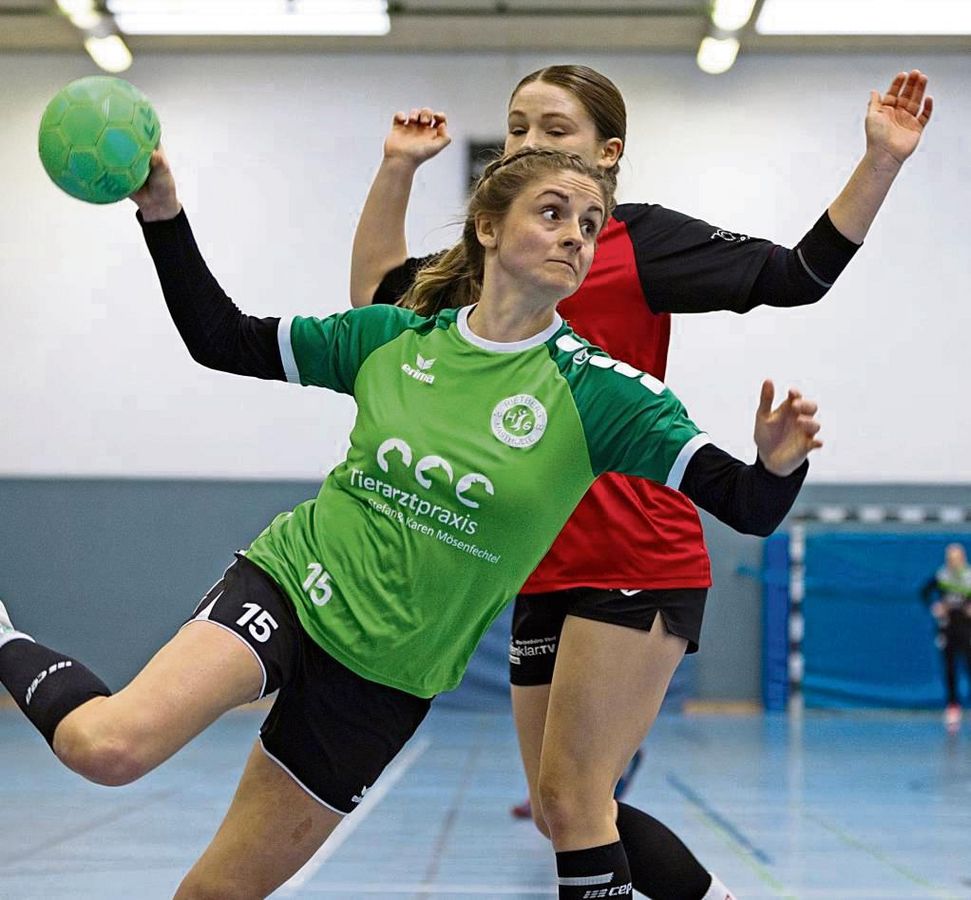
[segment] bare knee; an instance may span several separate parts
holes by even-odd
[[[147,772],[149,767],[145,764],[132,740],[125,735],[88,727],[65,720],[55,732],[54,750],[59,759],[68,767],[90,781],[107,786],[122,786],[135,781]]]
[[[552,839],[588,826],[592,821],[602,818],[613,821],[613,802],[611,788],[607,783],[601,784],[597,778],[583,778],[576,774],[570,775],[553,771],[543,772],[540,777],[538,788],[541,814],[535,821],[538,828]]]
[[[551,837],[549,828],[542,810],[541,803],[537,801],[531,801],[531,814],[534,825],[541,834],[548,839]]]

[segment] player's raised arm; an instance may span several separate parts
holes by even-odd
[[[138,215],[147,245],[152,256],[169,311],[192,358],[206,367],[231,373],[267,379],[286,380],[278,343],[279,318],[257,318],[243,314],[230,300],[208,268],[195,241],[189,222],[178,199],[175,180],[164,153],[159,149],[152,156],[150,175],[145,185],[130,197],[139,208]]]
[[[829,216],[837,230],[851,242],[862,243],[892,184],[904,163],[916,149],[933,112],[933,98],[926,94],[927,77],[917,69],[897,74],[884,95],[872,90],[865,121],[866,151],[847,184],[828,210]]]
[[[385,141],[382,163],[369,191],[355,234],[352,252],[350,283],[350,297],[352,306],[358,307],[370,304],[379,285],[388,272],[404,263],[408,255],[405,233],[405,219],[415,172],[422,163],[436,155],[450,143],[445,113],[423,108],[395,114],[390,132]]]

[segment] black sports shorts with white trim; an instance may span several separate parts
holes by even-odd
[[[687,653],[697,653],[707,592],[706,588],[650,589],[635,591],[582,587],[554,592],[518,595],[515,602],[509,653],[510,683],[519,686],[546,685],[552,681],[559,638],[567,615],[649,631],[657,614],[661,615],[668,632],[688,640]]]
[[[300,624],[293,603],[270,575],[239,553],[236,560],[200,602],[190,621],[210,621],[233,633],[254,653],[265,675],[260,697],[280,691],[259,733],[264,753],[287,771],[306,792],[327,807],[343,815],[352,812],[374,782],[418,728],[432,701],[362,678],[329,656],[312,640]]]

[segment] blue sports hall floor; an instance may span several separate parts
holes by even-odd
[[[937,716],[889,714],[809,714],[798,723],[784,716],[664,715],[657,724],[629,798],[671,825],[740,898],[971,898],[971,724],[954,737],[946,735]],[[529,823],[510,819],[509,808],[523,790],[510,717],[435,709],[421,730],[323,850],[275,896],[423,898],[555,898],[551,850]],[[0,896],[6,900],[167,898],[213,833],[227,804],[263,713],[249,708],[230,714],[165,765],[136,785],[116,790],[89,785],[59,766],[16,710],[0,708]]]

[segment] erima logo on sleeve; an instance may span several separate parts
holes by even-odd
[[[417,354],[415,368],[407,363],[402,364],[401,369],[408,375],[418,381],[429,384],[433,384],[435,380],[435,376],[428,373],[428,370],[436,363],[436,358],[428,359],[424,358],[421,354]]]

